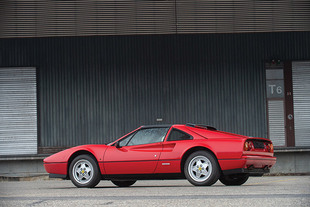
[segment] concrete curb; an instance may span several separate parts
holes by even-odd
[[[44,180],[50,180],[49,176],[47,175],[37,175],[35,176],[19,177],[14,177],[0,176],[0,182],[13,181],[29,181]]]

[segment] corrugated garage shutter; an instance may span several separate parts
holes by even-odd
[[[296,146],[310,146],[310,61],[306,62],[293,62],[292,65],[293,87],[294,113],[295,119],[295,140]]]
[[[268,103],[268,109],[269,129],[269,137],[272,141],[275,146],[285,146],[285,127],[284,118],[284,101],[282,100],[269,100]]]
[[[37,109],[36,86],[36,68],[0,68],[0,155],[37,154]]]

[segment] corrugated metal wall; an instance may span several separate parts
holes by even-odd
[[[31,37],[64,36],[104,35],[155,34],[220,33],[263,32],[304,31],[310,31],[310,0],[279,0],[275,1],[267,0],[252,1],[246,0],[81,0],[77,1],[59,0],[55,1],[45,0],[11,0],[9,1],[0,1],[0,37]]]
[[[162,118],[164,123],[184,123],[188,122],[210,124],[222,130],[253,136],[267,137],[265,86],[265,62],[274,58],[282,60],[302,60],[310,59],[310,32],[290,32],[282,33],[228,34],[180,35],[122,36],[88,37],[27,38],[13,39],[0,39],[0,66],[32,66],[37,68],[39,99],[39,147],[65,147],[79,144],[108,142],[143,124],[156,124],[158,118]]]

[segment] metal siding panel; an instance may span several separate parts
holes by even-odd
[[[37,110],[36,87],[36,68],[0,68],[0,155],[37,154]]]
[[[295,140],[296,146],[310,146],[310,140],[309,136],[310,132],[310,78],[310,62],[302,61],[304,62],[292,62],[293,89],[294,110],[295,136]]]
[[[310,1],[306,0],[257,1],[239,0],[167,0],[163,1],[153,0],[143,0],[139,1],[125,0],[91,0],[71,1],[63,0],[51,1],[47,0],[41,1],[27,0],[0,1],[0,15],[2,21],[0,24],[0,38],[20,37],[76,36],[113,35],[170,34],[207,33],[233,33],[258,32],[310,31]]]
[[[66,147],[89,143],[105,143],[113,140],[139,126],[145,124],[168,123],[182,123],[191,122],[209,124],[223,130],[253,136],[267,137],[265,79],[264,61],[276,55],[280,59],[310,59],[309,46],[309,32],[286,33],[226,34],[182,35],[159,35],[83,37],[30,38],[0,39],[0,66],[25,66],[36,65],[39,72],[40,126],[40,147]],[[163,118],[163,122],[157,122],[156,118]]]
[[[177,0],[177,9],[178,33],[229,33],[252,32],[269,32],[292,31],[309,31],[310,27],[310,2],[305,0],[293,1],[289,0],[275,1],[258,1],[236,0],[232,1],[226,0],[209,1],[193,0]]]
[[[85,1],[32,1],[16,0],[14,1],[8,1],[0,2],[2,14],[4,21],[0,25],[0,37],[29,37],[64,36],[97,35],[146,34],[158,34],[173,33],[176,31],[175,0],[159,1],[137,1],[127,0],[109,1],[103,0]]]

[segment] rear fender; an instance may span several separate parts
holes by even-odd
[[[184,166],[187,159],[190,155],[191,154],[194,152],[202,150],[206,151],[212,154],[216,159],[218,161],[216,154],[209,148],[205,146],[196,146],[192,147],[188,149],[183,153],[181,161],[181,172],[184,173]]]

